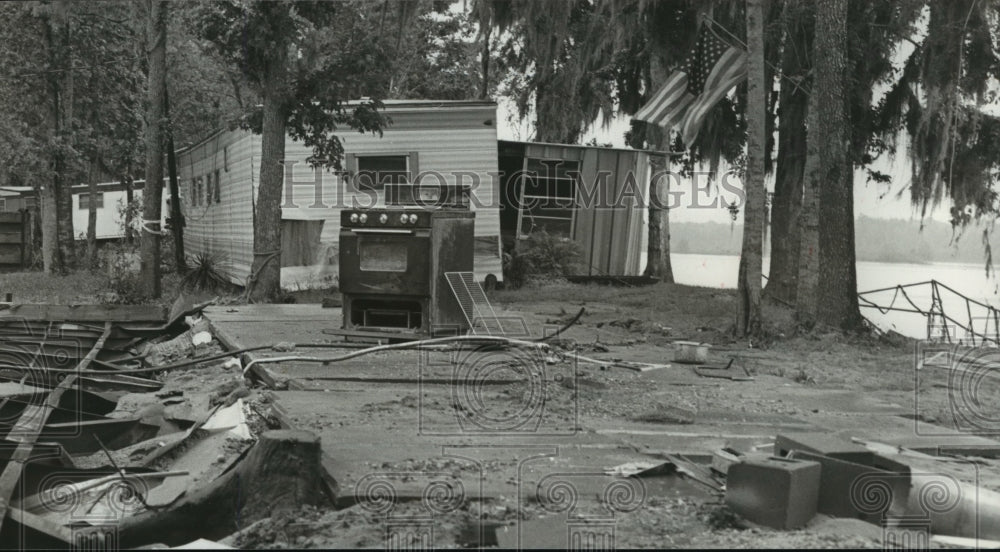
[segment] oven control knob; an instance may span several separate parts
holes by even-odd
[[[405,224],[409,221],[407,214],[406,213],[400,215],[400,223]]]
[[[418,218],[419,217],[415,214],[410,214],[409,217],[409,221],[411,224],[415,224],[417,222]]]
[[[359,221],[359,217],[357,213],[352,213],[350,216],[350,222],[355,223],[356,223]]]
[[[361,223],[363,223],[367,222],[368,217],[367,214],[361,213],[359,219]]]
[[[384,213],[380,215],[379,220],[380,223],[385,224],[388,220],[388,216]]]

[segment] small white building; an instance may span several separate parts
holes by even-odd
[[[97,183],[97,190],[93,199],[96,203],[97,216],[96,221],[96,240],[102,240],[124,238],[124,216],[128,193],[120,182]],[[87,235],[91,195],[88,185],[78,185],[71,188],[73,199],[73,230],[78,240],[85,240]],[[139,204],[138,213],[132,220],[134,230],[138,232],[141,225],[141,204],[145,180],[138,180],[133,183],[133,200]],[[163,202],[161,209],[162,223],[169,217],[169,183],[164,181]]]
[[[97,189],[94,199],[96,203],[96,239],[101,240],[124,238],[124,208],[127,201],[127,192],[122,182],[105,182],[96,184]],[[77,240],[86,240],[89,220],[90,190],[88,183],[72,186],[72,214],[74,234]],[[30,210],[37,209],[40,203],[32,187],[0,187],[0,212],[14,212],[25,209]],[[162,219],[164,223],[169,216],[169,184],[165,179],[163,192]],[[138,203],[141,214],[141,202],[145,180],[133,181],[133,199]],[[133,222],[133,227],[137,232],[140,228],[141,216],[135,216]]]

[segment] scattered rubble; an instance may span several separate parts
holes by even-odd
[[[952,498],[944,511],[926,513],[926,535],[934,546],[991,545],[986,539],[1000,540],[1000,479],[978,475],[995,472],[997,450],[976,441],[957,457],[891,444],[816,425],[866,415],[864,409],[822,417],[832,407],[793,378],[767,374],[767,352],[727,350],[715,342],[700,361],[695,341],[692,364],[684,365],[665,348],[636,348],[653,353],[626,358],[614,343],[624,335],[662,332],[644,320],[605,324],[620,333],[595,335],[564,310],[556,320],[567,332],[546,341],[493,342],[476,353],[502,358],[470,399],[447,393],[455,381],[454,365],[430,362],[454,352],[449,342],[409,342],[378,346],[324,339],[311,343],[292,342],[295,329],[247,349],[188,306],[168,315],[126,310],[14,309],[21,314],[0,320],[0,412],[6,421],[0,487],[9,497],[0,534],[25,546],[63,546],[113,525],[121,546],[167,547],[384,547],[387,515],[367,508],[355,484],[371,473],[392,473],[393,516],[413,520],[426,513],[419,474],[436,473],[465,487],[454,508],[434,515],[436,546],[565,546],[570,519],[555,500],[524,499],[549,471],[586,476],[577,486],[577,514],[589,519],[617,504],[603,493],[611,484],[624,482],[641,501],[641,508],[615,510],[613,534],[617,547],[879,547],[909,529],[901,524],[924,513],[922,497]],[[394,440],[393,430],[418,418],[484,415],[502,421],[539,397],[555,425],[538,430],[541,438],[464,434],[449,443],[470,446],[506,442],[559,443],[564,453],[543,462],[544,469],[521,473],[518,458],[484,458],[480,463],[435,456],[408,441],[393,443],[399,456],[383,459],[376,439]],[[86,350],[65,355],[71,364],[33,366],[9,343],[23,339],[55,359],[69,335],[78,337]],[[512,369],[508,352],[518,347],[538,352],[542,392],[526,383],[529,373]],[[888,492],[888,500],[873,505],[859,498],[859,481]],[[349,449],[320,446],[340,431],[355,438]],[[349,354],[313,353],[306,348],[357,348]],[[298,410],[288,397],[314,406]],[[890,413],[899,405],[878,403]],[[349,360],[374,354],[356,365]],[[759,392],[770,385],[778,394]]]

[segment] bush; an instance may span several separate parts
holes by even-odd
[[[552,235],[542,230],[533,233],[525,240],[519,242],[512,253],[504,256],[504,277],[515,289],[527,284],[550,280],[561,280],[579,271],[581,252],[578,244],[571,239]]]
[[[109,289],[112,295],[106,300],[111,303],[132,304],[143,303],[143,290],[139,268],[139,254],[138,247],[122,241],[106,245],[102,255],[109,279]]]
[[[181,284],[183,288],[191,290],[216,291],[230,288],[232,283],[224,276],[225,272],[226,259],[222,255],[209,253],[200,253],[195,256],[187,273],[182,277]]]

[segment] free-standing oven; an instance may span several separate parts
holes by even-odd
[[[468,330],[468,322],[445,277],[445,272],[469,272],[473,271],[474,226],[475,214],[466,207],[423,207],[412,204],[379,208],[345,210],[341,212],[340,251],[340,287],[343,297],[344,329],[404,332],[428,335],[461,333]]]

